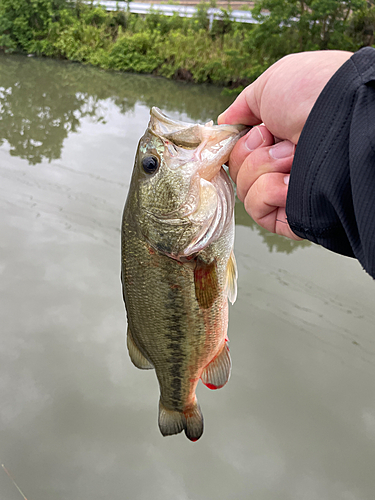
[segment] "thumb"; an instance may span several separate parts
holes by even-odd
[[[236,99],[218,118],[218,124],[232,124],[255,125],[262,123],[260,112],[256,97],[255,90],[257,82],[254,82],[241,92],[241,93]]]

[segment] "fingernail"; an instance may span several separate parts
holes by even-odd
[[[270,151],[270,156],[275,159],[279,159],[286,158],[293,155],[294,154],[295,146],[292,142],[286,140],[281,142],[270,148],[269,153]]]
[[[289,184],[290,175],[286,175],[285,177],[284,175],[284,182],[286,185],[290,185]]]
[[[255,127],[250,131],[245,143],[247,148],[251,151],[255,150],[257,148],[263,144],[264,140],[264,138],[259,128],[260,127]]]

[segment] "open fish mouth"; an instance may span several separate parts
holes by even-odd
[[[170,141],[177,146],[189,149],[197,148],[201,142],[200,128],[203,125],[195,124],[174,120],[162,113],[160,109],[156,107],[152,107],[150,113],[151,116],[149,126],[152,131],[160,137]],[[211,121],[206,124],[212,126],[213,122]]]
[[[169,164],[172,168],[173,163],[180,166],[182,162],[183,164],[194,164],[196,173],[198,173],[200,178],[210,181],[213,177],[219,173],[221,167],[229,158],[230,153],[238,139],[244,135],[250,128],[243,125],[214,125],[212,120],[203,125],[199,124],[192,124],[171,119],[164,114],[157,107],[152,107],[150,120],[148,128],[151,132],[159,137],[164,143],[167,155],[170,159]]]
[[[228,200],[232,197],[231,186],[224,187],[222,173],[221,180],[210,184],[222,170],[222,165],[226,163],[235,144],[250,128],[240,125],[214,125],[212,120],[203,125],[174,120],[165,115],[158,107],[152,107],[148,130],[162,140],[164,144],[164,160],[170,169],[182,168],[190,178],[190,185],[189,190],[184,200],[178,208],[170,212],[157,216],[166,219],[170,219],[190,217],[196,221],[209,206],[207,200],[211,201],[215,207],[217,197],[224,194],[224,204],[228,205]]]

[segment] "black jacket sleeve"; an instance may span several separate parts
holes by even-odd
[[[315,104],[305,124],[297,146],[289,183],[286,211],[289,224],[294,233],[338,253],[357,258],[367,272],[375,279],[375,49],[368,47],[357,52],[336,72],[323,90]]]

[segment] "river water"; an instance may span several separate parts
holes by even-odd
[[[129,184],[136,146],[147,124],[150,106],[156,105],[172,117],[189,121],[204,121],[215,117],[232,101],[216,88],[171,82],[153,77],[111,73],[70,63],[12,56],[0,57],[0,460],[28,500],[144,499],[161,500],[373,500],[375,493],[375,284],[355,260],[336,255],[311,244],[292,242],[259,230],[238,202],[236,206],[237,231],[235,249],[239,269],[238,300],[230,309],[229,335],[233,366],[230,382],[220,391],[210,391],[200,383],[197,394],[205,417],[205,431],[198,443],[190,443],[183,434],[163,439],[157,427],[158,389],[154,372],[137,370],[130,362],[125,345],[126,322],[120,284],[120,220]],[[15,500],[23,497],[4,469],[0,469],[0,499]]]

